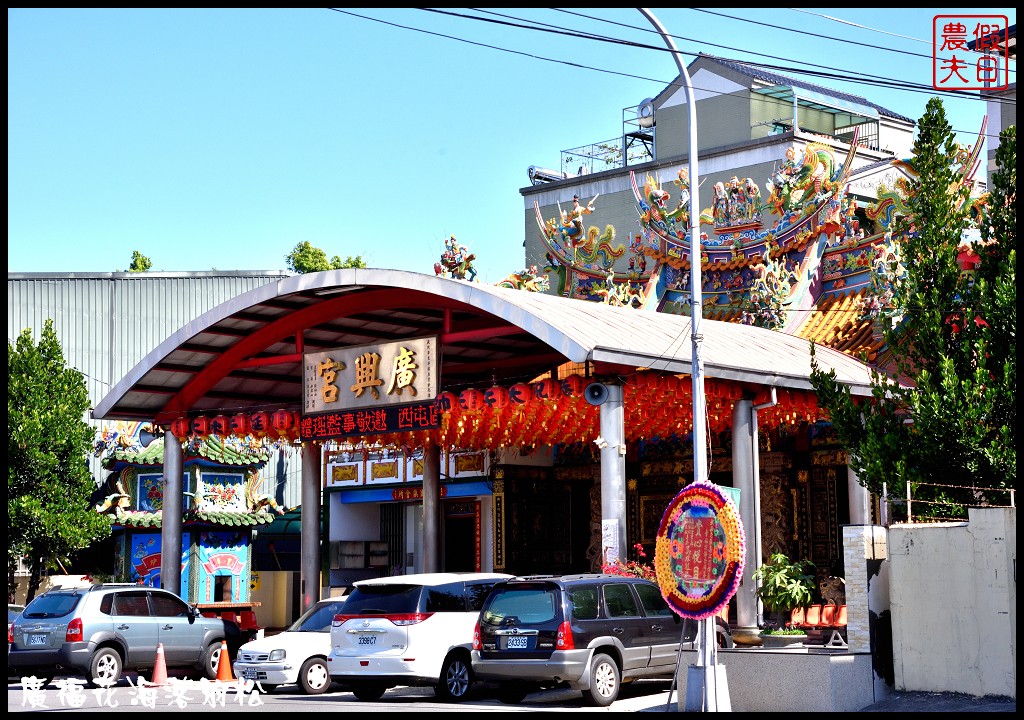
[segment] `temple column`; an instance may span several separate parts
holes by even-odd
[[[306,441],[302,445],[301,512],[300,545],[301,612],[305,612],[320,599],[321,589],[321,562],[320,555],[321,533],[321,483],[322,446],[318,443]]]
[[[422,565],[423,573],[441,572],[441,518],[442,506],[440,494],[441,488],[441,448],[435,444],[430,444],[424,447],[423,470],[423,560]]]
[[[177,594],[181,595],[182,529],[183,484],[183,451],[180,441],[168,428],[164,430],[163,490],[161,516],[161,573],[160,586]]]

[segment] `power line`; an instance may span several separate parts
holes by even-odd
[[[803,75],[877,87],[883,87],[964,100],[987,101],[979,96],[965,96],[961,93],[937,90],[931,86],[809,63],[805,65],[833,71],[829,72],[815,71],[790,66],[761,64],[727,58],[721,58],[756,68],[775,70],[795,75]],[[636,74],[612,70],[476,41],[383,20],[336,8],[329,8],[334,12],[395,27],[511,54],[520,55],[534,59],[602,73],[667,85],[671,82]],[[531,21],[526,24],[433,9],[421,9],[428,12],[466,19],[577,38],[663,52],[672,52],[663,46],[648,45],[595,34],[570,31]],[[647,29],[583,15],[579,16],[650,33]],[[759,56],[787,62],[802,62],[761,53],[750,53]],[[704,44],[737,52],[747,52],[742,49],[710,43]],[[720,95],[726,94],[719,91],[696,87],[704,92]],[[954,132],[973,135],[976,131],[955,129]],[[690,42],[703,42],[690,38],[672,36]],[[701,54],[680,52],[683,55],[696,58]],[[987,133],[986,137],[996,138],[995,133]],[[998,97],[987,100],[999,102]]]
[[[787,8],[790,10],[796,12],[804,13],[815,16],[835,22],[892,36],[926,44],[929,44],[929,41],[886,31],[874,28],[858,23],[818,13],[815,13],[808,10],[797,8]]]

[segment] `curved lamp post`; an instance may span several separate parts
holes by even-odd
[[[655,15],[648,8],[637,8],[656,29],[671,52],[683,81],[688,113],[688,166],[690,190],[689,224],[691,268],[690,272],[692,321],[691,328],[692,360],[691,376],[692,380],[694,483],[707,479],[706,427],[704,381],[704,372],[701,350],[703,335],[701,331],[702,311],[702,281],[701,277],[702,247],[700,229],[697,124],[695,101],[690,76],[681,55],[670,36]],[[712,616],[700,622],[697,649],[697,665],[688,669],[685,711],[730,711],[730,704],[724,666],[717,664],[716,619]]]

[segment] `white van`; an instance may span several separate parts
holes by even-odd
[[[331,650],[326,662],[331,679],[363,701],[379,700],[389,688],[397,686],[430,686],[440,699],[451,702],[462,701],[473,682],[470,656],[474,630],[481,607],[495,584],[512,576],[496,573],[427,573],[366,580],[356,582],[341,613],[335,616],[331,629]]]

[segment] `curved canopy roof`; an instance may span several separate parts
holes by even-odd
[[[152,421],[164,426],[179,416],[241,412],[282,408],[298,410],[302,407],[302,353],[437,335],[441,361],[439,389],[452,390],[528,381],[566,362],[589,363],[594,376],[607,377],[647,368],[678,373],[692,372],[691,318],[638,310],[398,270],[344,269],[293,276],[249,291],[206,312],[171,335],[132,369],[93,409],[93,418]],[[701,354],[705,377],[797,389],[810,389],[810,343],[800,338],[752,326],[703,319]],[[819,365],[859,395],[870,395],[870,367],[825,346],[815,350]]]

